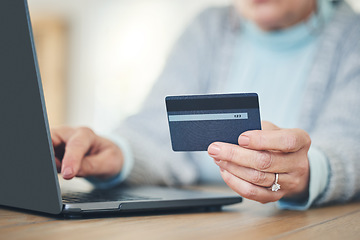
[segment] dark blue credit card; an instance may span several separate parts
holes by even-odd
[[[237,144],[239,135],[244,132],[250,130],[260,130],[261,126],[258,96],[256,93],[240,93],[238,94],[216,94],[196,95],[168,96],[165,98],[172,145],[173,151],[207,151],[208,146],[214,142],[223,142]]]

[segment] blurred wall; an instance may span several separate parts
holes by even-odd
[[[64,100],[66,104],[65,121],[51,121],[52,125],[66,124],[91,126],[100,132],[106,132],[114,127],[122,119],[136,110],[142,102],[153,82],[161,70],[165,59],[174,41],[185,26],[199,11],[211,5],[227,5],[227,0],[120,0],[79,0],[75,1],[67,0],[28,0],[32,19],[61,19],[67,27],[66,35],[68,52],[66,56],[66,96]],[[47,103],[50,117],[55,114]],[[44,86],[49,79],[45,78],[41,69]],[[35,39],[36,45],[40,44],[39,39]],[[40,69],[44,68],[41,63],[47,60],[41,60]],[[37,21],[32,21],[36,28]],[[47,99],[48,103],[52,99]]]
[[[48,105],[49,112],[52,125],[67,124],[76,126],[81,125],[89,126],[102,133],[108,132],[113,128],[125,117],[137,110],[163,66],[167,55],[174,41],[190,20],[201,10],[212,5],[226,5],[231,0],[105,0],[61,0],[28,0],[32,19],[40,19],[44,22],[54,19],[67,28],[62,33],[66,43],[66,53],[59,55],[59,48],[53,55],[62,57],[64,66],[61,80],[56,81],[64,81],[63,101],[65,110],[62,114],[63,119],[55,115],[56,107]],[[360,0],[349,0],[356,10],[360,11]],[[46,79],[43,74],[43,82],[53,80],[54,75],[46,74]],[[39,62],[42,69],[42,62],[52,61],[50,57]],[[36,40],[36,45],[41,43]],[[36,20],[32,24],[37,25]]]

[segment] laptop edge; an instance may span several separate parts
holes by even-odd
[[[52,143],[49,128],[42,86],[40,77],[27,2],[26,0],[2,0],[0,8],[0,30],[1,34],[0,41],[0,108],[2,115],[0,119],[1,132],[0,137],[0,151],[1,155],[0,162],[1,166],[0,171],[0,204],[8,206],[55,214],[59,214],[62,210],[62,204],[61,195],[54,158]]]
[[[67,213],[67,214],[110,211],[116,212],[121,211],[127,212],[201,207],[216,207],[241,202],[241,197],[234,194],[211,194],[188,191],[184,192],[187,198],[178,196],[176,192],[168,196],[162,195],[175,189],[167,189],[163,191],[156,187],[144,188],[136,188],[129,190],[144,194],[147,190],[165,198],[131,201],[119,201],[95,203],[75,203],[63,204],[57,174],[43,91],[36,54],[30,17],[26,0],[2,0],[0,4],[0,55],[0,109],[2,113],[0,120],[1,131],[0,138],[0,164],[7,167],[0,167],[0,205],[53,214]]]

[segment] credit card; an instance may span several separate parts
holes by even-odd
[[[169,96],[165,97],[172,147],[173,151],[207,151],[208,146],[214,142],[222,142],[234,144],[238,144],[238,137],[244,132],[250,130],[260,130],[261,126],[258,96],[256,93],[240,93],[236,94],[217,94],[195,95]]]

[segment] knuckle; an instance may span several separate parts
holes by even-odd
[[[82,166],[82,171],[83,175],[87,176],[90,175],[94,174],[96,169],[93,162],[91,161],[84,161],[83,165]]]
[[[266,151],[263,151],[258,154],[257,163],[257,168],[260,170],[266,170],[270,168],[272,164],[272,157],[271,153]]]
[[[79,127],[77,130],[78,132],[87,136],[91,136],[94,135],[94,131],[91,129],[87,127]]]
[[[109,148],[108,151],[109,157],[112,158],[116,158],[119,154],[119,150],[114,147],[113,148]]]
[[[229,162],[227,161],[221,161],[220,164],[221,168],[226,169],[224,170],[229,170]]]
[[[258,141],[257,142],[258,147],[261,149],[263,148],[264,144],[265,140],[266,142],[264,135],[257,131],[253,131],[255,132],[254,135],[257,136]]]
[[[75,140],[70,143],[69,142],[66,146],[65,152],[67,152],[67,155],[68,161],[74,162],[78,162],[82,161],[85,156],[89,154],[90,150],[83,142]]]
[[[266,179],[266,175],[265,173],[261,171],[253,170],[252,176],[252,180],[251,181],[256,184],[260,184],[264,183]]]
[[[298,143],[299,141],[297,135],[291,134],[287,135],[286,135],[285,139],[285,143],[286,149],[284,149],[288,152],[290,152],[296,149],[297,149]]]
[[[245,198],[250,199],[254,199],[257,195],[257,191],[255,187],[249,187],[245,189],[244,190],[244,191],[242,195]]]
[[[298,188],[298,187],[300,183],[300,179],[299,178],[295,178],[295,176],[287,185],[288,190],[292,190],[291,191]]]
[[[118,170],[123,164],[123,159],[116,150],[110,150],[109,153],[109,158],[108,156],[109,162],[108,160],[109,169],[114,171],[118,171]]]
[[[72,139],[67,146],[69,146],[69,145],[74,148],[78,149],[82,149],[86,148],[86,146],[84,142],[82,140],[78,139]]]
[[[305,175],[308,170],[308,168],[306,164],[302,164],[298,167],[298,171],[297,169],[299,175],[301,176]]]
[[[227,152],[227,159],[230,160],[234,160],[236,158],[237,152],[236,148],[234,147],[230,147],[228,151]]]
[[[311,139],[308,133],[305,131],[301,129],[293,129],[291,133],[286,135],[284,139],[285,145],[286,145],[286,149],[288,152],[292,152],[297,150],[303,147],[309,148],[311,144]]]
[[[222,173],[222,177],[225,182],[231,185],[231,178],[230,174],[226,173],[228,172],[223,171]]]

